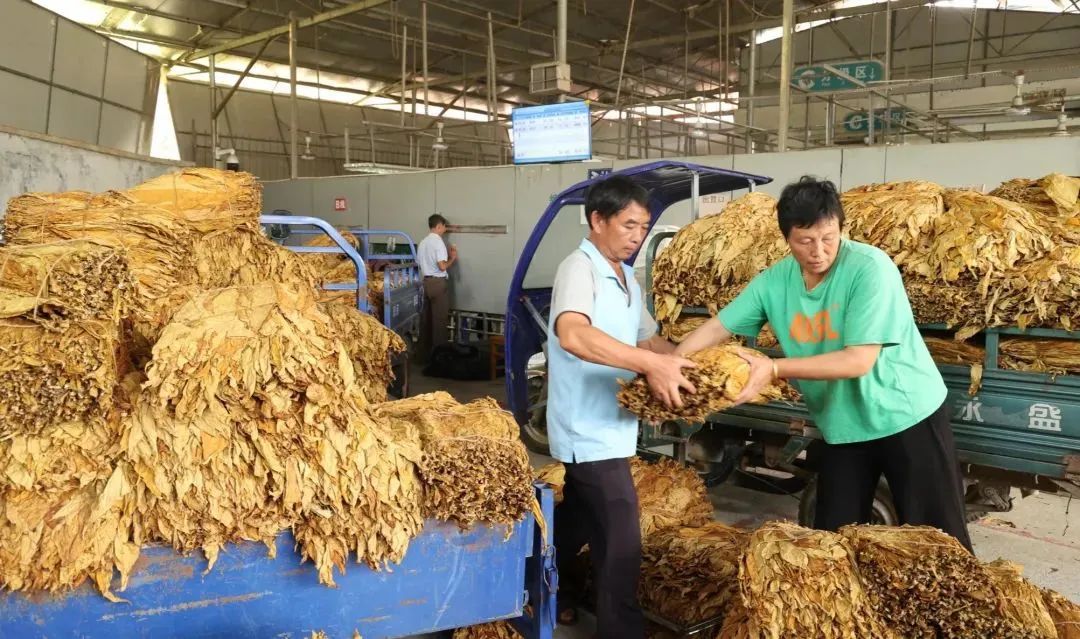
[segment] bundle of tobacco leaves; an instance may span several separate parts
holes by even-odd
[[[134,315],[144,314],[154,300],[185,284],[192,282],[195,270],[192,255],[194,235],[186,224],[165,211],[143,205],[113,206],[68,209],[48,207],[49,195],[34,194],[13,198],[4,221],[7,244],[23,247],[27,245],[85,240],[124,251],[130,272],[135,276]],[[55,197],[65,203],[69,194],[59,194]],[[28,207],[25,201],[29,198],[35,201]]]
[[[718,214],[701,218],[682,228],[676,235],[669,246],[661,252],[654,263],[653,284],[657,320],[663,323],[677,320],[684,306],[705,307],[712,315],[733,299],[752,278],[788,253],[787,245],[777,226],[776,200],[764,193],[754,192],[732,201]]]
[[[65,320],[97,319],[117,322],[131,310],[136,283],[130,272],[124,250],[92,241],[74,240],[65,242],[0,248],[0,319],[20,317],[50,326]]]
[[[1080,374],[1080,342],[1074,340],[1050,339],[1010,338],[999,341],[999,364],[1003,369],[1040,372],[1054,374]]]
[[[243,228],[257,232],[262,205],[260,184],[255,176],[249,173],[223,170],[204,167],[193,167],[158,177],[122,192],[123,196],[141,204],[163,209],[186,223],[196,232],[205,234],[216,231]]]
[[[970,370],[970,376],[969,395],[975,396],[981,386],[984,371],[985,349],[967,342],[933,337],[923,337],[924,341],[934,361],[939,364],[968,366]]]
[[[1019,178],[1007,181],[989,193],[989,195],[1016,202],[1035,212],[1071,225],[1070,219],[1080,217],[1080,177],[1071,177],[1056,172],[1038,179],[1029,179]]]
[[[195,265],[198,285],[205,289],[253,285],[268,282],[281,282],[296,287],[315,288],[320,278],[301,254],[286,249],[266,237],[260,231],[243,228],[211,232],[199,238],[194,245]]]
[[[921,527],[847,526],[840,532],[854,549],[859,571],[866,585],[874,611],[888,622],[901,636],[916,639],[977,637],[984,638],[1034,639],[1045,637],[1037,629],[1025,627],[1004,614],[995,591],[993,575],[953,537],[933,528]]]
[[[324,276],[347,263],[355,273],[355,266],[349,257],[344,253],[326,253],[313,252],[309,253],[301,253],[304,260],[309,263],[320,276]],[[327,234],[321,233],[310,238],[304,242],[304,246],[321,247],[338,247],[336,241]],[[347,243],[354,249],[359,249],[359,239],[346,228],[342,227],[335,227]]]
[[[405,419],[419,428],[423,453],[420,474],[424,487],[424,515],[455,522],[464,529],[476,523],[513,525],[536,507],[527,450],[518,437],[518,426],[511,415],[489,397],[461,405],[443,393],[416,397],[375,405],[375,416],[385,419]]]
[[[1042,589],[1041,592],[1044,603],[1052,619],[1059,639],[1080,639],[1080,605],[1072,602],[1055,591],[1048,589]]]
[[[563,492],[565,485],[565,467],[562,463],[554,462],[534,470],[534,477],[536,481],[543,482],[549,485],[553,491],[554,503],[559,505],[563,500]]]
[[[7,487],[0,490],[0,500],[5,505],[0,510],[0,582],[7,590],[42,591],[56,592],[75,588],[89,578],[110,601],[120,601],[110,590],[115,568],[121,575],[120,589],[126,588],[127,578],[138,557],[143,539],[138,521],[134,474],[127,464],[118,464],[110,473],[81,485],[47,491]]]
[[[387,388],[393,380],[392,359],[406,349],[404,340],[373,317],[360,311],[351,304],[339,302],[320,303],[321,310],[329,317],[354,365],[358,384],[365,397],[372,403],[385,402],[387,395]]]
[[[301,554],[315,563],[321,581],[332,585],[334,565],[343,571],[350,552],[373,568],[398,561],[421,526],[422,493],[417,470],[421,455],[417,430],[396,423],[392,428],[370,415],[356,384],[354,368],[331,320],[319,308],[312,291],[278,283],[213,290],[200,295],[177,311],[155,345],[144,392],[124,426],[125,452],[148,494],[143,521],[151,536],[184,551],[202,547],[212,565],[224,543],[253,539],[272,546],[276,534],[292,526]]]
[[[70,321],[59,330],[47,329],[36,323],[22,319],[0,320],[0,375],[0,441],[16,435],[35,435],[52,426],[73,421],[95,422],[109,418],[113,408],[113,394],[124,372],[118,353],[120,342],[118,326],[115,322],[96,320]]]
[[[352,284],[354,288],[350,290],[322,290],[319,298],[324,301],[347,301],[355,305],[356,301],[356,295],[355,286],[357,282],[355,264],[349,259],[340,262],[332,269],[321,272],[320,281],[322,285],[333,284]],[[383,272],[373,270],[372,265],[367,265],[367,298],[371,314],[377,317],[382,317],[384,305],[384,277]]]
[[[851,239],[876,246],[892,256],[898,264],[903,263],[909,255],[926,253],[930,247],[932,225],[944,214],[944,188],[936,184],[923,181],[909,181],[862,186],[844,192],[841,199],[845,214],[847,231]]]
[[[796,637],[820,637],[825,639],[894,638],[913,636],[894,632],[885,622],[894,620],[879,613],[872,607],[871,596],[860,577],[852,548],[842,535],[825,531],[810,530],[785,522],[771,522],[753,532],[742,560],[739,577],[742,600],[748,612],[747,632],[750,637],[769,639]]]
[[[1012,622],[1018,627],[1035,631],[1034,635],[1046,639],[1055,639],[1059,636],[1054,625],[1054,621],[1044,602],[1040,589],[1022,577],[1023,566],[1000,559],[984,565],[992,579],[991,584],[997,596],[999,613],[1003,618]]]
[[[517,632],[509,622],[503,621],[489,623],[462,628],[454,630],[452,639],[521,639],[521,635]]]
[[[676,344],[680,343],[694,331],[709,320],[711,316],[693,315],[681,315],[677,320],[665,322],[659,324],[659,332],[661,336]]]
[[[683,408],[679,409],[669,409],[652,394],[644,377],[640,376],[624,385],[618,393],[618,401],[626,409],[645,420],[654,423],[672,420],[704,421],[709,415],[731,407],[748,380],[750,366],[739,354],[741,346],[726,344],[706,349],[688,357],[697,364],[696,368],[684,369],[684,374],[696,389],[695,393],[682,393]],[[783,379],[769,385],[753,402],[765,403],[771,400],[792,399],[798,395]]]
[[[630,462],[632,478],[638,495],[642,538],[646,539],[655,532],[667,528],[701,526],[712,520],[713,510],[704,482],[694,470],[666,456],[652,463],[634,456]]]
[[[643,540],[641,579],[639,585],[639,598],[644,608],[666,619],[684,625],[693,625],[727,614],[734,599],[739,597],[738,577],[740,560],[749,543],[749,533],[715,522],[709,522],[699,527],[674,527],[656,531]]]
[[[750,625],[749,614],[742,600],[740,595],[736,594],[732,599],[723,623],[715,639],[756,639],[750,633]]]

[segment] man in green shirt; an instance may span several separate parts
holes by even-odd
[[[738,403],[748,401],[774,378],[797,379],[808,411],[826,441],[818,475],[815,528],[833,530],[847,524],[869,522],[877,484],[883,473],[888,482],[901,523],[936,526],[972,549],[966,526],[963,481],[950,426],[945,384],[917,329],[899,271],[887,254],[877,248],[840,237],[845,216],[834,184],[805,177],[785,188],[778,203],[778,222],[792,253],[753,279],[736,299],[683,341],[676,354],[691,353],[728,340],[733,335],[756,336],[766,322],[773,326],[786,358],[776,360],[746,352],[751,374]]]

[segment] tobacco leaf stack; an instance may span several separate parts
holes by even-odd
[[[1040,589],[1022,577],[1023,567],[1007,560],[999,559],[984,565],[991,578],[991,584],[997,597],[999,614],[1019,627],[1028,629],[1036,636],[1046,639],[1054,639],[1058,637],[1053,618],[1046,606]]]
[[[684,370],[684,374],[696,389],[695,393],[682,395],[683,405],[682,409],[669,409],[654,397],[643,376],[624,384],[618,395],[619,403],[629,411],[652,423],[681,419],[694,422],[704,421],[709,415],[731,407],[749,379],[750,365],[739,355],[740,346],[726,344],[706,349],[692,355],[688,358],[697,364],[696,368]],[[793,388],[781,380],[770,384],[753,402],[764,403],[770,400],[790,399],[797,396]]]
[[[787,246],[777,227],[775,199],[765,193],[754,192],[732,201],[718,214],[701,218],[682,228],[654,262],[653,278],[656,304],[656,319],[662,323],[670,323],[677,320],[685,306],[705,307],[713,314],[733,299],[752,278],[787,253]]]
[[[464,628],[459,628],[454,631],[452,639],[521,639],[521,635],[513,628],[509,622],[503,621],[477,625]]]
[[[156,344],[145,390],[125,428],[126,453],[148,494],[143,513],[146,528],[181,551],[202,548],[212,565],[223,544],[246,539],[271,544],[279,532],[292,526],[303,556],[314,561],[322,583],[333,584],[333,566],[343,570],[351,550],[359,561],[375,567],[399,560],[421,524],[421,490],[417,473],[420,454],[418,433],[389,428],[368,414],[365,401],[356,386],[353,366],[329,318],[320,310],[312,292],[278,283],[214,290],[197,297],[178,311]]]
[[[372,403],[385,402],[387,397],[387,388],[394,378],[391,362],[393,357],[405,351],[406,345],[403,339],[369,314],[361,312],[353,305],[341,302],[324,302],[319,305],[330,319],[354,365],[358,383],[364,396]]]
[[[639,503],[642,539],[646,539],[656,531],[671,527],[703,526],[712,519],[713,508],[703,481],[694,470],[666,457],[650,462],[634,456],[629,464]]]
[[[874,611],[883,618],[902,636],[916,639],[977,637],[984,638],[1032,639],[1045,637],[1037,628],[1024,626],[1009,616],[1000,608],[993,575],[952,537],[936,529],[924,527],[849,526],[840,531],[852,547]]]
[[[853,552],[843,536],[830,532],[809,530],[786,522],[771,522],[753,532],[740,568],[740,590],[748,615],[748,636],[763,639],[778,639],[790,637],[820,637],[826,639],[873,637],[898,639],[909,636],[895,633],[872,606],[871,595],[863,584]]]
[[[1044,603],[1053,621],[1059,639],[1080,639],[1080,604],[1072,602],[1055,591],[1048,589],[1042,589],[1041,592]]]
[[[528,513],[536,510],[528,453],[518,436],[518,425],[492,398],[479,399],[467,404],[459,404],[443,392],[379,404],[374,410],[376,416],[385,419],[405,420],[415,425],[419,431],[423,453],[420,473],[424,486],[424,515],[455,522],[463,528],[479,523],[491,525],[510,525],[519,521]]]
[[[655,531],[643,540],[643,555],[641,579],[639,586],[640,600],[643,607],[667,619],[683,625],[692,625],[725,615],[729,612],[733,600],[739,597],[739,562],[749,543],[749,533],[717,522],[709,522],[697,527],[672,527]]]

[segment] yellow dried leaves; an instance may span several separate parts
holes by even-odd
[[[936,184],[923,181],[907,181],[863,186],[846,191],[840,199],[845,212],[847,230],[851,239],[876,246],[889,254],[901,266],[910,255],[925,254],[929,249],[933,224],[944,215],[944,188]]]
[[[556,462],[546,465],[534,471],[534,476],[536,480],[547,484],[552,488],[554,501],[555,505],[561,503],[563,499],[563,492],[565,485],[565,466],[561,463]]]
[[[682,393],[683,405],[682,409],[669,409],[653,396],[644,377],[639,377],[625,384],[618,393],[619,403],[625,408],[647,421],[654,423],[679,419],[694,421],[702,421],[712,414],[731,407],[749,379],[749,364],[739,355],[740,347],[728,344],[705,349],[688,357],[697,364],[696,368],[684,370],[684,375],[695,386],[697,393]],[[769,385],[753,402],[760,403],[796,396],[792,387],[781,381]]]
[[[435,393],[377,405],[374,410],[376,416],[383,419],[403,420],[416,425],[419,429],[423,452],[420,474],[424,484],[424,512],[426,516],[455,522],[464,528],[476,523],[493,524],[511,524],[520,520],[533,509],[535,500],[527,451],[518,436],[518,426],[510,414],[500,408],[493,399],[487,397],[462,406],[444,393]]]
[[[387,387],[393,380],[392,358],[406,349],[404,340],[373,317],[360,311],[353,305],[341,302],[320,303],[321,308],[330,319],[354,365],[358,385],[369,402],[375,403],[386,401]]]
[[[268,239],[257,230],[241,229],[230,229],[207,234],[195,241],[194,252],[197,282],[202,288],[218,288],[259,284],[266,282],[282,282],[298,287],[314,288],[319,282],[317,274],[301,255],[283,247]]]
[[[651,463],[636,457],[631,459],[631,473],[638,496],[642,538],[646,539],[656,531],[671,527],[701,526],[712,520],[713,508],[703,481],[693,468],[687,467],[669,458],[663,457]]]
[[[733,600],[739,597],[738,579],[740,560],[748,545],[749,533],[716,522],[709,522],[697,527],[678,527],[659,530],[643,539],[641,578],[639,588],[641,605],[664,618],[686,626],[727,614]]]
[[[656,317],[659,322],[671,322],[678,318],[684,305],[706,307],[712,314],[732,299],[755,276],[787,253],[787,246],[777,227],[776,200],[764,193],[754,192],[730,202],[720,214],[704,217],[681,229],[667,248],[660,253],[654,264],[653,283],[656,300]]]
[[[1080,604],[1073,603],[1055,591],[1043,588],[1042,593],[1044,603],[1053,621],[1059,639],[1080,639]]]
[[[138,203],[164,209],[186,223],[199,234],[234,228],[245,228],[257,232],[259,228],[259,216],[261,212],[261,186],[256,177],[250,173],[229,171],[203,167],[193,167],[158,177],[123,192],[124,196]]]
[[[502,621],[456,629],[453,634],[452,639],[520,639],[521,635],[517,632],[509,622],[503,621]]]
[[[992,585],[998,600],[998,613],[1018,627],[1034,631],[1033,636],[1049,639],[1055,639],[1059,636],[1054,625],[1054,621],[1044,602],[1040,589],[1022,577],[1023,566],[1004,560],[1000,559],[984,566],[992,578]]]
[[[852,526],[840,530],[855,551],[859,570],[867,587],[874,610],[903,636],[913,639],[943,637],[1017,638],[1030,639],[1045,637],[1037,629],[1022,626],[1003,614],[993,584],[992,574],[952,537],[936,529],[925,527]]]
[[[1056,374],[1080,374],[1080,342],[1068,340],[1013,338],[1011,339],[1002,339],[999,344],[1000,356],[1000,366],[1006,369],[1032,371]]]
[[[885,638],[902,636],[892,632],[871,606],[868,594],[860,578],[853,552],[841,535],[823,531],[811,531],[789,523],[773,522],[763,526],[752,534],[740,569],[740,585],[743,603],[748,610],[748,628],[750,636],[765,639],[778,639],[792,637],[819,637],[823,639],[866,637]]]
[[[1056,172],[1035,180],[1020,178],[1007,181],[991,192],[990,195],[1016,202],[1043,215],[1060,217],[1064,223],[1070,218],[1080,216],[1080,177],[1070,177]]]
[[[0,440],[21,434],[36,434],[49,427],[71,421],[94,421],[104,419],[111,413],[113,394],[121,375],[121,367],[118,361],[119,335],[116,323],[94,320],[71,322],[58,331],[46,329],[35,323],[20,319],[11,319],[0,322],[0,387]]]
[[[151,496],[145,515],[148,529],[180,550],[202,547],[212,562],[223,543],[247,539],[271,544],[277,532],[292,526],[304,557],[314,560],[322,583],[333,583],[333,566],[343,570],[349,552],[372,567],[399,560],[420,526],[421,489],[415,467],[421,459],[416,432],[391,430],[364,411],[365,400],[357,393],[352,365],[328,317],[320,311],[312,293],[277,283],[209,291],[179,309],[155,346],[144,395],[124,429],[125,450]]]
[[[0,319],[23,316],[46,325],[70,319],[96,319],[117,322],[132,309],[135,284],[124,250],[90,241],[74,240],[66,242],[0,248]]]

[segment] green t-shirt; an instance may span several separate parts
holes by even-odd
[[[830,381],[797,380],[811,416],[828,443],[839,444],[873,440],[901,432],[933,414],[944,402],[947,391],[941,376],[917,328],[900,273],[886,253],[872,246],[843,239],[838,257],[824,280],[808,293],[798,263],[790,255],[754,278],[741,294],[719,313],[720,322],[735,335],[756,336],[766,321],[772,326],[787,357],[806,357],[840,350],[847,346],[879,344],[884,346],[871,372],[859,378]]]

